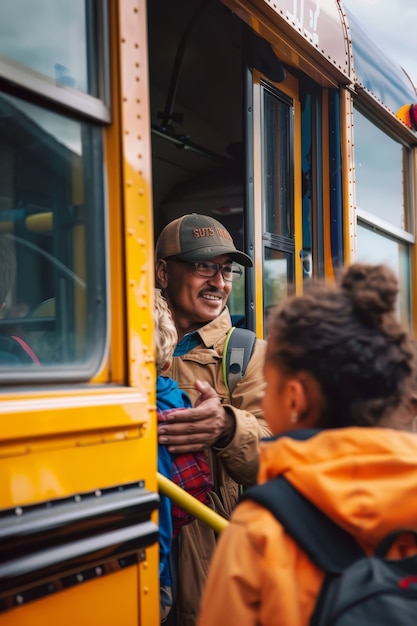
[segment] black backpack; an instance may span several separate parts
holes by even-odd
[[[351,535],[338,526],[295,489],[284,477],[281,476],[266,483],[249,489],[243,493],[242,499],[251,499],[270,510],[302,549],[316,565],[327,573],[310,622],[310,626],[415,626],[417,622],[417,556],[396,560],[388,560],[384,558],[390,547],[400,534],[411,532],[417,541],[417,534],[415,530],[402,529],[387,536],[381,543],[373,556],[367,556]]]

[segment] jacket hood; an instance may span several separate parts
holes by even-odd
[[[417,474],[417,434],[383,428],[352,427],[343,429],[316,431],[308,439],[300,440],[304,432],[296,431],[261,443],[259,482],[262,483],[281,474],[308,499],[339,525],[352,534],[365,547],[373,548],[388,533],[400,528],[417,530],[417,508],[411,504],[415,501]]]

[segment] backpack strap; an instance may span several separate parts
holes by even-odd
[[[335,523],[301,494],[295,488],[285,477],[280,476],[267,482],[244,491],[241,500],[251,499],[269,510],[277,519],[287,532],[316,565],[327,573],[334,574],[340,574],[350,565],[360,558],[364,557],[365,553],[352,536]]]
[[[244,375],[249,361],[252,355],[256,339],[255,333],[251,330],[243,328],[238,328],[233,326],[227,333],[226,339],[223,351],[222,364],[223,379],[230,398],[236,386],[239,381]]]
[[[17,359],[20,363],[25,365],[30,364],[40,366],[40,362],[37,356],[27,343],[20,337],[16,336],[0,336],[0,352],[4,355],[8,354]]]
[[[40,361],[35,353],[27,343],[21,337],[15,336],[11,336],[11,339],[17,342],[21,348],[26,354],[29,360],[35,364],[40,366]]]

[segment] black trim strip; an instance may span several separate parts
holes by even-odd
[[[0,514],[0,599],[41,584],[121,557],[128,556],[158,541],[158,527],[150,519],[151,513],[159,507],[159,495],[143,488],[142,484],[136,483],[113,489],[78,495],[70,499],[54,501],[35,506],[4,511]]]

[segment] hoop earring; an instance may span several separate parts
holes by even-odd
[[[295,412],[293,412],[290,417],[290,422],[293,423],[297,423],[298,421],[298,414]]]

